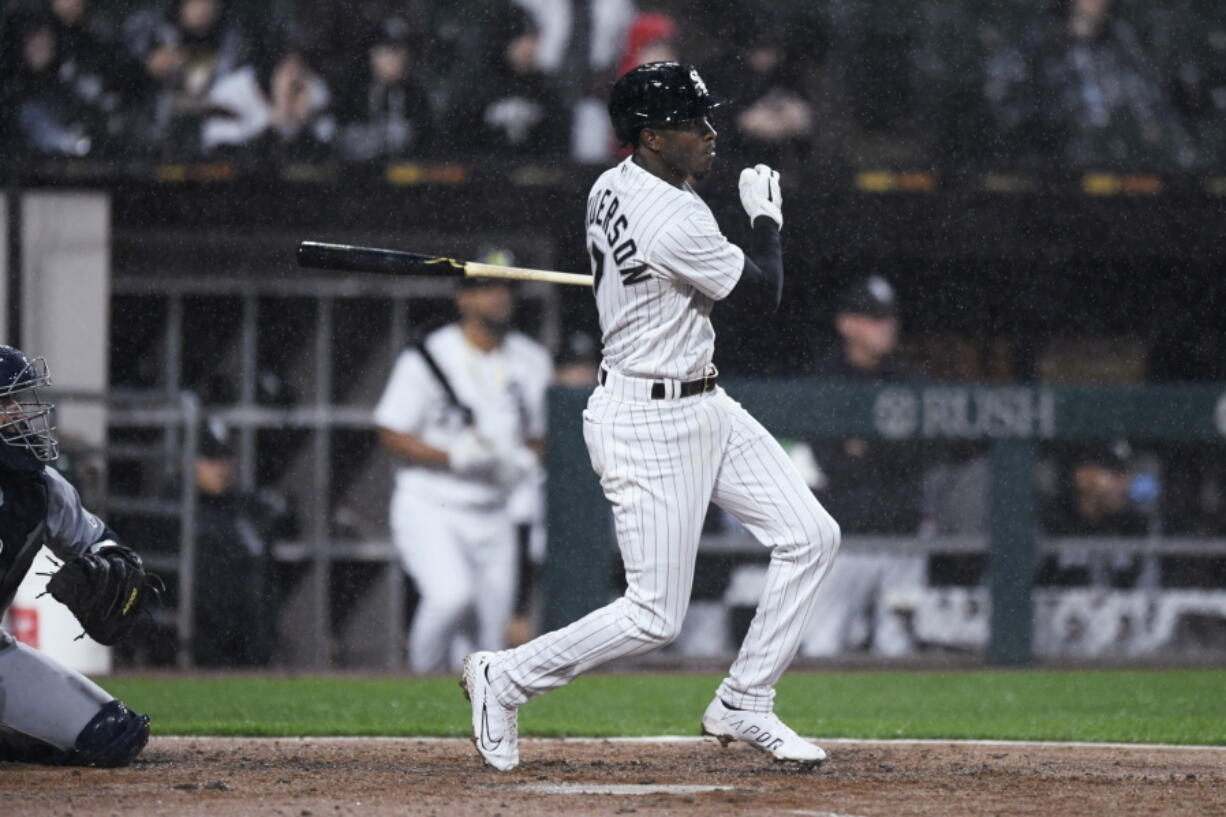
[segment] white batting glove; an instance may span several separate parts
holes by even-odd
[[[494,470],[494,477],[497,482],[508,489],[516,486],[530,475],[539,464],[539,459],[533,450],[525,446],[518,446],[500,455]]]
[[[493,446],[475,433],[469,432],[462,435],[447,451],[449,466],[452,472],[463,477],[488,477],[494,472],[499,459]]]
[[[773,220],[780,229],[783,224],[782,201],[779,183],[779,173],[764,164],[742,170],[739,181],[739,191],[742,204],[749,217],[751,225],[758,216],[765,216]]]

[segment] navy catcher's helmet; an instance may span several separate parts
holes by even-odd
[[[44,358],[27,358],[23,352],[13,347],[0,345],[0,438],[7,446],[26,452],[38,463],[52,462],[58,458],[58,444],[53,434],[55,430],[51,417],[54,406],[51,402],[40,401],[37,390],[49,386],[51,381]]]
[[[723,100],[710,94],[705,83],[694,66],[677,62],[653,62],[638,66],[621,77],[612,88],[608,108],[616,136],[621,143],[632,146],[636,143],[639,131],[648,126],[667,126],[704,116],[711,110],[723,104]]]

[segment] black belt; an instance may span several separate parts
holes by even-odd
[[[681,382],[679,398],[687,397],[713,390],[718,376],[713,374],[696,380]],[[667,398],[666,384],[658,381],[652,384],[651,393],[651,399],[663,399]],[[599,381],[602,386],[606,383],[608,370],[601,366],[599,374]]]

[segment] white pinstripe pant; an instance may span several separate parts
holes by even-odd
[[[770,712],[776,683],[794,657],[812,611],[816,592],[838,549],[840,534],[837,524],[820,505],[773,436],[721,389],[684,399],[639,401],[616,398],[608,387],[596,388],[583,415],[585,438],[592,462],[613,509],[617,538],[626,569],[627,591],[621,598],[571,624],[497,656],[490,676],[496,696],[506,705],[516,705],[565,684],[583,672],[614,659],[660,648],[678,636],[689,603],[701,528],[710,501],[739,519],[772,552],[764,591],[742,647],[718,693],[728,706]]]

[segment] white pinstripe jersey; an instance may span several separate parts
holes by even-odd
[[[587,212],[587,244],[593,267],[595,296],[601,325],[605,366],[628,376],[689,380],[701,377],[714,355],[714,331],[709,317],[715,302],[727,296],[738,282],[744,264],[744,252],[722,234],[709,207],[688,184],[679,189],[627,159],[601,175],[590,190]]]

